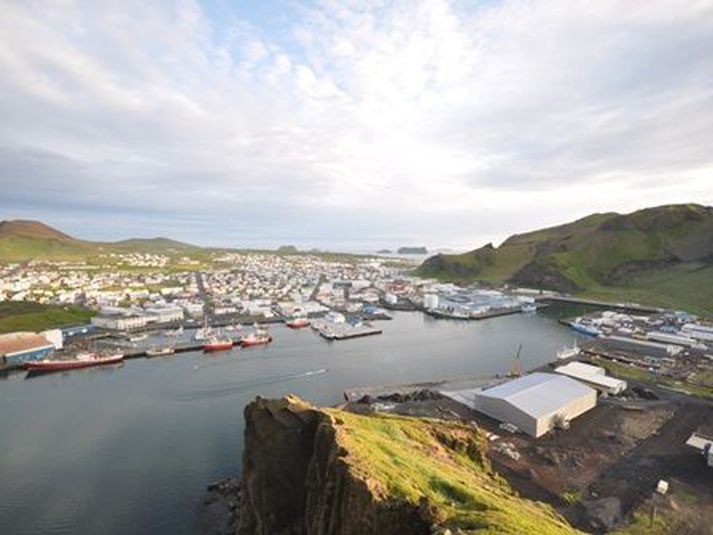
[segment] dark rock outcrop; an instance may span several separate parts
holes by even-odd
[[[289,396],[280,400],[267,400],[259,398],[245,408],[246,440],[243,461],[239,535],[321,535],[334,534],[351,535],[377,533],[386,534],[408,533],[416,535],[429,533],[430,524],[424,520],[418,508],[404,502],[379,499],[370,486],[370,482],[351,472],[350,465],[343,460],[346,453],[339,445],[338,428],[331,416],[312,407],[298,398]]]

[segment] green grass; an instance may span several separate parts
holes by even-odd
[[[463,425],[432,420],[383,415],[361,416],[333,409],[325,409],[338,423],[338,440],[348,453],[347,461],[354,474],[366,481],[379,498],[385,500],[403,500],[415,505],[425,500],[436,508],[440,524],[453,530],[458,528],[470,533],[521,534],[525,533],[552,534],[578,533],[548,505],[518,497],[503,479],[492,471],[486,457],[486,443],[484,437],[475,430]]]
[[[652,306],[687,310],[702,315],[713,315],[713,266],[707,259],[713,255],[713,249],[709,237],[713,231],[713,210],[694,205],[674,205],[639,211],[628,215],[598,214],[567,224],[511,237],[496,249],[488,246],[460,255],[444,255],[426,260],[416,273],[444,281],[467,282],[480,280],[490,282],[508,282],[564,291],[578,290],[580,296],[620,302],[633,301]],[[520,270],[531,262],[539,269]]]
[[[68,307],[49,305],[27,302],[1,302],[0,307],[0,333],[5,333],[19,331],[37,331],[77,324],[88,323],[94,314],[92,311],[77,307]]]
[[[687,382],[678,381],[670,377],[660,376],[641,368],[613,362],[606,359],[596,359],[597,365],[603,367],[612,375],[619,378],[633,380],[653,384],[662,385],[680,392],[699,397],[706,398],[713,398],[713,387],[699,384],[694,384]]]
[[[613,533],[616,535],[665,535],[671,533],[671,529],[666,519],[663,515],[659,514],[655,517],[652,524],[650,511],[640,510],[635,511],[629,524]]]

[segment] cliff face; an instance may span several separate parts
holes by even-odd
[[[403,503],[392,503],[377,499],[368,482],[356,477],[345,460],[346,450],[340,446],[334,417],[316,409],[296,397],[288,397],[278,400],[258,399],[245,408],[246,423],[239,534],[244,535],[302,535],[388,533],[428,533],[428,524],[420,519],[417,508]]]
[[[318,409],[293,396],[278,400],[258,399],[245,408],[246,427],[242,477],[239,534],[244,535],[296,535],[427,534],[461,530],[466,533],[482,530],[501,533],[574,533],[573,529],[547,506],[518,498],[504,482],[492,472],[485,455],[486,441],[474,428],[457,423],[383,415],[362,416],[333,409]]]

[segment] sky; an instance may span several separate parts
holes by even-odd
[[[414,245],[471,249],[522,232],[573,220],[593,212],[620,211],[678,202],[713,204],[713,0],[590,1],[566,0],[245,1],[0,0],[0,219],[40,219],[80,238],[105,240],[163,235],[202,245],[245,247],[282,245],[357,250]]]

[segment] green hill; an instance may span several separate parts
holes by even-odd
[[[198,247],[165,238],[153,238],[147,239],[137,238],[114,242],[97,242],[81,240],[74,238],[38,221],[13,220],[0,222],[0,262],[19,262],[33,259],[58,260],[69,260],[85,258],[95,255],[108,253],[149,252],[153,253],[172,252],[184,252],[190,250],[198,250]]]
[[[659,306],[678,307],[700,312],[713,313],[713,208],[694,204],[650,208],[623,215],[614,213],[595,214],[570,223],[510,237],[497,248],[490,244],[470,252],[458,255],[437,255],[426,260],[418,269],[418,274],[443,280],[509,282],[519,285],[618,300],[632,300]]]

